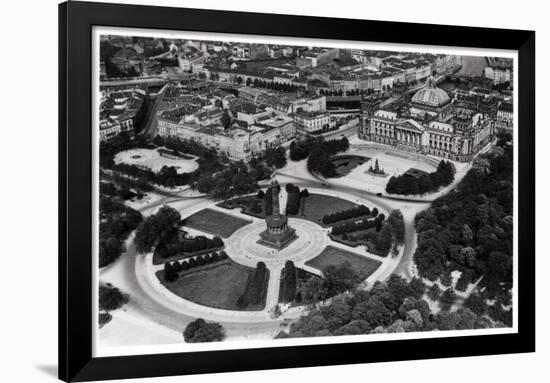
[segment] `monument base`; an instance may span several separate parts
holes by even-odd
[[[283,233],[279,234],[274,234],[266,230],[260,234],[260,238],[257,242],[258,244],[278,250],[280,250],[284,248],[298,238],[294,229],[290,228]]]

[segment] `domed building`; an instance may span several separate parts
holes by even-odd
[[[451,107],[451,100],[448,94],[440,88],[436,87],[434,81],[430,78],[426,87],[417,91],[411,99],[410,108],[410,112],[412,116],[423,118],[426,113],[432,116],[438,115],[444,118],[450,113]]]
[[[456,111],[450,97],[445,91],[437,87],[430,77],[426,86],[415,93],[406,108],[408,112],[403,113],[400,109],[394,110],[381,108],[369,116],[369,124],[365,132],[360,138],[381,144],[387,145],[401,151],[430,155],[462,162],[468,162],[494,138],[494,122],[489,115],[478,110],[462,108]]]

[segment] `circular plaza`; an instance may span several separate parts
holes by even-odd
[[[334,225],[323,223],[323,218],[339,212],[352,211],[367,204],[372,208],[371,214],[356,216],[355,220],[375,221],[377,217],[387,215],[388,211],[378,204],[350,195],[310,188],[310,192],[296,214],[286,215],[286,209],[279,210],[278,203],[285,207],[288,196],[284,193],[273,199],[273,212],[266,213],[265,203],[261,213],[253,213],[248,207],[262,201],[255,195],[240,197],[234,204],[220,203],[206,199],[180,209],[174,204],[181,216],[183,225],[179,230],[185,234],[185,241],[192,241],[198,238],[222,238],[223,246],[191,253],[181,253],[164,259],[154,252],[136,258],[137,279],[144,291],[162,305],[181,314],[226,323],[264,323],[291,318],[304,307],[296,302],[284,300],[289,262],[296,273],[296,289],[311,278],[323,279],[325,267],[348,264],[362,276],[365,285],[386,277],[396,265],[397,260],[387,254],[372,252],[366,247],[352,244],[353,236],[334,236]],[[263,235],[274,221],[285,223],[284,228],[292,233],[292,240],[279,247],[272,247],[262,242]],[[375,225],[365,230],[375,235]],[[167,278],[167,270],[176,268],[170,272],[175,279]],[[282,313],[277,307],[285,307]]]
[[[231,237],[226,240],[226,250],[233,260],[239,263],[248,266],[253,267],[260,261],[265,263],[268,268],[277,267],[282,267],[286,261],[290,260],[294,262],[304,262],[316,256],[327,246],[329,239],[326,232],[318,225],[305,219],[293,218],[288,218],[289,226],[296,231],[297,238],[287,246],[281,249],[276,249],[268,247],[258,242],[260,235],[266,228],[266,223],[262,220],[256,220],[252,223],[237,230]]]

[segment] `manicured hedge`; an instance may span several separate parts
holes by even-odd
[[[237,303],[238,306],[243,309],[252,306],[256,306],[261,304],[265,292],[266,286],[266,280],[268,275],[268,271],[264,262],[258,262],[257,266],[254,273],[249,278],[244,293],[238,298]]]
[[[368,219],[357,222],[351,222],[336,226],[333,227],[331,232],[333,235],[337,235],[357,231],[363,230],[367,230],[371,228],[376,228],[377,232],[381,228],[383,217],[381,221],[380,216],[375,219]]]
[[[180,272],[185,271],[200,266],[206,265],[227,259],[228,255],[223,251],[220,253],[214,252],[214,253],[201,256],[197,256],[193,258],[179,262],[178,261],[172,262],[166,262],[164,265],[164,279],[169,282],[175,282],[178,278]]]
[[[301,192],[299,187],[295,186],[291,183],[286,185],[286,189],[288,194],[286,210],[286,215],[295,215],[299,213],[301,198]]]
[[[284,302],[293,302],[296,296],[297,282],[297,274],[296,269],[293,262],[289,260],[285,264],[283,271],[283,276],[281,286],[281,300]]]
[[[223,247],[224,243],[222,239],[218,237],[215,237],[211,239],[204,236],[199,236],[189,239],[179,240],[177,230],[173,230],[162,239],[155,249],[156,252],[163,258],[168,258],[176,255],[180,253],[195,253],[211,249],[217,249]]]
[[[365,215],[371,215],[371,210],[367,207],[363,205],[359,205],[350,209],[344,210],[323,216],[322,220],[323,224],[331,224],[340,221],[348,219]],[[374,215],[374,209],[376,209],[376,213],[378,212],[376,208],[374,208],[372,214]]]

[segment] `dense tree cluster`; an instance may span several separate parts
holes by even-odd
[[[155,172],[148,168],[130,164],[122,163],[112,165],[112,170],[127,175],[143,182],[151,183],[171,188],[174,187],[188,184],[192,178],[191,173],[178,173],[176,167],[172,166],[163,166],[159,172]]]
[[[353,222],[348,222],[338,225],[334,226],[331,230],[331,235],[338,235],[357,231],[368,230],[372,228],[377,228],[377,233],[381,229],[384,218],[383,215],[380,215],[376,218],[368,219],[364,219],[359,221]]]
[[[151,250],[165,234],[173,230],[181,221],[181,217],[178,211],[171,207],[167,206],[162,206],[158,212],[148,217],[140,223],[136,230],[134,241],[138,253],[146,253],[151,251]]]
[[[423,194],[435,191],[452,183],[454,179],[455,169],[453,164],[448,161],[442,160],[439,164],[435,172],[421,175],[417,177],[405,173],[396,177],[395,175],[391,177],[386,186],[386,192],[392,194],[402,194],[406,195],[413,194]]]
[[[121,307],[128,302],[128,297],[121,293],[119,289],[109,284],[101,284],[99,287],[99,296],[98,301],[99,305],[99,309],[107,312],[115,310]]]
[[[100,167],[103,169],[111,169],[114,164],[114,158],[117,153],[135,148],[154,148],[148,144],[144,136],[136,136],[132,138],[125,132],[121,132],[120,134],[107,141],[101,141],[99,148],[100,156],[99,154]]]
[[[181,232],[174,228],[175,229],[170,230],[160,238],[156,247],[155,248],[155,254],[158,254],[162,258],[168,258],[182,253],[185,254],[194,254],[210,250],[224,248],[224,243],[222,239],[216,236],[211,238],[201,235],[190,238],[181,238]]]
[[[466,307],[461,307],[452,312],[442,311],[436,315],[432,314],[427,301],[423,300],[424,287],[421,281],[414,279],[410,283],[396,275],[392,275],[385,283],[377,282],[369,291],[359,290],[347,295],[333,299],[330,303],[319,308],[310,311],[296,322],[291,325],[289,333],[281,333],[276,337],[302,337],[380,333],[465,329],[486,328],[503,325],[499,322],[494,323],[476,314]]]
[[[283,92],[293,92],[305,91],[305,87],[300,85],[284,83],[270,81],[266,81],[256,78],[252,83],[254,87],[258,87],[270,89]],[[244,79],[240,76],[236,78],[236,82],[242,84]]]
[[[345,93],[342,89],[338,90],[322,89],[319,90],[319,94],[323,96],[358,96],[358,95],[363,96],[367,96],[375,93],[375,90],[371,88],[367,88],[369,89],[359,89],[347,90]]]
[[[102,328],[105,324],[109,323],[112,319],[112,315],[110,313],[106,312],[99,312],[98,316],[98,320],[99,328]]]
[[[289,156],[292,161],[299,161],[304,159],[308,157],[311,151],[312,150],[323,142],[323,138],[321,137],[306,136],[306,137],[300,140],[296,140],[291,143],[290,148],[290,152]]]
[[[363,205],[359,205],[349,209],[340,211],[330,214],[323,216],[322,220],[323,224],[328,225],[341,221],[349,219],[367,215],[371,215],[371,210],[367,207]],[[373,216],[378,214],[377,208],[375,213],[373,208]]]
[[[103,169],[111,169],[121,174],[131,177],[142,186],[153,183],[154,184],[170,187],[195,183],[203,174],[215,172],[223,169],[224,159],[219,156],[215,150],[207,147],[193,140],[182,140],[176,137],[163,137],[157,136],[153,141],[153,145],[147,142],[143,136],[137,136],[132,139],[121,134],[121,136],[107,142],[102,142],[100,146],[100,164]],[[135,148],[157,149],[157,147],[165,147],[172,151],[174,154],[185,153],[198,156],[199,168],[193,172],[189,173],[178,173],[176,168],[172,166],[166,166],[162,168],[160,172],[154,172],[149,169],[135,165],[123,164],[114,164],[114,156],[119,152]]]
[[[313,173],[318,174],[326,178],[333,177],[337,175],[335,164],[331,161],[331,157],[337,153],[345,151],[349,149],[349,143],[348,138],[344,137],[336,140],[323,141],[312,149],[307,160],[307,166],[309,171]]]
[[[225,155],[217,153],[215,149],[209,148],[193,140],[183,140],[176,137],[163,137],[157,136],[153,141],[153,145],[149,144],[141,137],[137,137],[133,140],[127,139],[117,139],[101,144],[100,151],[101,163],[102,168],[113,170],[134,181],[133,188],[144,191],[151,191],[151,186],[146,190],[148,184],[154,184],[171,187],[189,184],[196,188],[202,193],[211,194],[214,198],[223,199],[256,191],[258,188],[257,181],[268,178],[272,174],[272,169],[281,167],[286,164],[285,148],[280,147],[267,150],[259,156],[252,158],[249,164],[242,162],[230,162]],[[166,147],[175,155],[190,154],[198,157],[199,169],[189,173],[178,173],[176,168],[172,166],[163,166],[159,172],[155,172],[150,169],[135,165],[123,164],[114,164],[114,157],[118,152],[128,150],[136,147],[154,149],[158,147]]]
[[[487,156],[491,166],[486,169],[471,169],[455,190],[433,202],[430,208],[418,214],[415,220],[416,230],[418,234],[418,245],[414,257],[415,262],[421,275],[430,280],[436,280],[441,277],[443,283],[449,283],[450,273],[456,269],[462,273],[459,289],[482,277],[479,286],[485,298],[498,298],[498,303],[506,304],[509,299],[509,291],[512,286],[513,222],[513,146],[504,143],[504,147]]]
[[[216,199],[226,199],[235,196],[244,195],[258,191],[258,177],[255,169],[248,167],[244,162],[240,161],[231,163],[223,170],[213,173],[203,174],[197,182],[197,188],[200,192],[210,194]]]
[[[287,196],[286,215],[295,215],[299,214],[300,210],[301,203],[302,197],[302,193],[299,187],[296,186],[289,182],[285,187],[287,192]]]
[[[249,276],[244,293],[237,299],[237,306],[242,309],[245,309],[249,307],[256,307],[261,304],[267,292],[267,287],[269,276],[269,272],[264,262],[258,262],[255,271]]]
[[[268,148],[263,152],[262,157],[264,159],[267,166],[277,169],[284,167],[287,163],[286,152],[286,148],[280,146],[276,148]]]
[[[100,197],[99,210],[100,221],[99,230],[99,267],[107,266],[118,258],[124,250],[124,242],[132,231],[135,230],[142,220],[141,214],[137,211],[112,198]]]
[[[206,265],[218,262],[224,260],[228,259],[228,254],[224,251],[219,252],[221,253],[215,252],[201,256],[193,257],[182,261],[166,262],[164,265],[164,272],[163,276],[165,281],[169,282],[173,282],[177,281],[181,273],[197,267]]]
[[[110,197],[119,198],[123,200],[130,200],[136,197],[139,199],[143,198],[145,192],[149,192],[153,190],[153,187],[147,182],[143,180],[137,180],[116,174],[111,178],[115,182],[110,182],[102,180],[100,182],[100,195]]]
[[[282,271],[281,282],[280,301],[285,302],[291,302],[295,300],[297,289],[297,271],[292,260],[287,260],[285,266]]]
[[[364,224],[367,229],[361,228],[361,224],[357,225],[360,231],[355,233],[353,231],[357,226],[344,224],[344,229],[350,228],[352,234],[345,232],[341,237],[348,242],[354,242],[367,245],[369,251],[373,252],[382,256],[387,256],[391,249],[395,253],[398,245],[404,244],[404,237],[405,227],[402,213],[398,210],[393,210],[387,220],[383,214],[379,214],[377,218],[368,222],[376,222],[375,226],[376,230],[367,230],[373,227],[372,224]]]
[[[183,153],[193,155],[199,157],[199,165],[202,172],[216,170],[221,167],[220,161],[220,157],[215,149],[206,146],[195,140],[181,139],[177,137],[166,137],[156,136],[153,141],[154,144],[159,147],[165,147],[178,153]]]
[[[198,318],[188,324],[183,333],[184,339],[185,341],[190,343],[207,342],[211,342],[222,341],[225,337],[225,332],[222,325],[218,323],[212,322],[206,322],[203,318]]]

